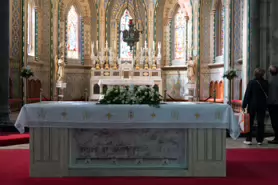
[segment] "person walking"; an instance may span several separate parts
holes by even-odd
[[[258,68],[256,68],[254,72],[254,79],[249,81],[244,97],[242,106],[243,110],[247,108],[247,112],[249,113],[250,117],[250,132],[246,134],[246,139],[243,144],[251,145],[252,143],[252,132],[255,119],[256,116],[257,120],[257,134],[256,136],[257,144],[260,145],[263,143],[264,137],[264,121],[267,107],[268,91],[268,81],[264,79],[265,70]]]
[[[268,104],[268,108],[272,126],[274,131],[275,136],[273,140],[272,141],[268,141],[268,143],[273,144],[278,144],[278,67],[276,66],[271,65],[269,68],[270,77],[269,82],[269,93]]]

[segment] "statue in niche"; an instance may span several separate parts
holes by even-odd
[[[58,56],[59,55],[56,55],[55,59],[58,65],[58,70],[57,72],[58,80],[56,81],[61,82],[62,82],[64,78],[64,68],[65,66],[63,54],[59,59]]]
[[[196,64],[197,64],[196,62],[198,58],[197,56],[194,61],[192,57],[190,57],[188,62],[187,75],[189,83],[195,83],[196,69]]]

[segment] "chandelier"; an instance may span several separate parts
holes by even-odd
[[[137,14],[138,7],[136,1],[138,0],[133,0],[134,17],[134,23],[132,18],[131,20],[130,18],[128,26],[129,27],[128,31],[126,28],[123,32],[123,41],[127,43],[127,44],[130,48],[130,50],[133,50],[134,47],[137,42],[139,42],[140,37],[140,33],[144,32],[143,31],[143,26],[141,26],[142,28],[140,31],[140,27],[139,29],[141,23],[139,23],[137,22],[137,18],[136,14]],[[127,0],[127,7],[128,9],[129,1],[131,0]]]

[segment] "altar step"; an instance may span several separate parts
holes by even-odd
[[[29,139],[30,137],[28,133],[26,134],[10,133],[4,133],[3,135],[3,132],[1,136],[0,134],[0,147],[3,146],[9,146],[14,145],[25,144],[29,143]]]

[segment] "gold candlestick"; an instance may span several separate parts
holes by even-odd
[[[108,62],[105,62],[105,70],[109,70],[109,66]]]
[[[100,66],[98,61],[96,61],[96,70],[100,70]]]
[[[136,68],[134,69],[139,70],[140,70],[140,66],[138,61],[136,61]]]

